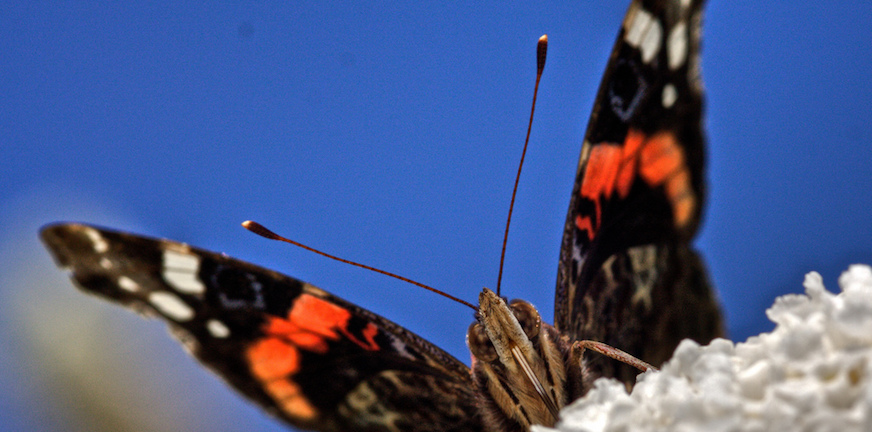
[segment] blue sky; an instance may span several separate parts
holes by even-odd
[[[535,40],[549,33],[550,50],[508,247],[504,293],[529,300],[551,321],[558,248],[583,133],[605,63],[626,7],[625,2],[585,1],[565,4],[453,6],[349,6],[345,3],[124,6],[81,2],[50,4],[19,2],[6,6],[0,20],[0,261],[0,300],[12,306],[0,314],[0,343],[13,348],[0,355],[0,429],[72,430],[81,392],[115,398],[122,423],[160,431],[153,418],[194,430],[281,430],[281,426],[238,398],[187,358],[157,322],[148,322],[78,294],[53,265],[35,236],[40,225],[57,220],[83,221],[187,242],[272,267],[328,290],[406,326],[467,362],[464,333],[471,319],[469,310],[412,286],[256,237],[238,226],[251,218],[304,243],[421,281],[473,302],[482,287],[495,285],[504,220],[526,126],[535,72]],[[803,273],[819,270],[830,288],[849,263],[872,262],[872,27],[870,2],[713,2],[707,6],[704,28],[703,75],[706,83],[709,193],[702,232],[696,243],[705,257],[727,312],[732,337],[739,340],[771,328],[763,311],[778,294],[801,291]]]

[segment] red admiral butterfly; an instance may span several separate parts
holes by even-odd
[[[666,360],[681,339],[691,338],[703,343],[723,333],[720,312],[702,263],[689,244],[698,228],[703,196],[702,87],[698,72],[702,0],[635,0],[629,8],[603,78],[585,138],[564,232],[557,278],[554,327],[542,322],[534,306],[519,300],[508,302],[485,288],[467,338],[472,355],[471,369],[439,348],[386,319],[296,279],[233,258],[171,241],[153,239],[80,224],[55,224],[42,229],[41,236],[60,266],[70,268],[74,282],[87,292],[167,321],[175,335],[198,360],[269,412],[296,427],[322,431],[435,431],[528,430],[531,424],[554,425],[557,410],[586,393],[594,377],[615,377],[632,386],[637,371],[600,355],[582,358],[581,340],[602,341],[658,366]]]

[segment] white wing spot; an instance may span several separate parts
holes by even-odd
[[[104,253],[108,251],[109,247],[108,243],[98,231],[92,228],[88,227],[84,227],[82,231],[88,238],[92,243],[93,250],[98,253]]]
[[[158,291],[148,294],[148,300],[156,309],[169,318],[179,322],[188,321],[194,317],[194,312],[192,308],[175,295],[171,293],[163,291]]]
[[[205,285],[196,277],[199,271],[200,259],[198,256],[171,250],[165,250],[163,254],[163,270],[162,274],[165,281],[180,292],[191,294],[202,294],[205,290]]]
[[[649,63],[658,53],[661,47],[662,27],[658,20],[655,19],[653,15],[642,9],[636,9],[625,25],[625,33],[624,40],[631,46],[641,50],[643,63]]]
[[[661,47],[662,29],[659,21],[654,20],[648,30],[645,34],[641,44],[640,49],[642,52],[642,61],[646,64],[650,62],[658,53]]]
[[[398,338],[391,336],[391,345],[397,353],[406,358],[411,360],[415,360],[415,356],[409,352],[408,348],[408,344]]]
[[[107,269],[111,269],[114,265],[112,261],[109,258],[103,257],[100,260],[99,264],[102,268]]]
[[[688,43],[687,36],[687,26],[685,22],[681,22],[674,27],[670,33],[667,40],[667,49],[668,65],[671,70],[675,70],[684,64],[687,56],[687,49]]]
[[[651,14],[639,8],[634,15],[629,23],[625,24],[625,41],[630,45],[634,47],[638,47],[644,35],[643,33],[653,18]]]
[[[210,319],[207,323],[207,328],[210,333],[213,337],[221,339],[226,338],[230,335],[230,330],[225,324],[218,320]]]
[[[140,290],[139,284],[130,278],[126,276],[119,276],[118,283],[119,287],[126,291],[131,292],[136,292]]]
[[[662,92],[662,106],[665,108],[671,108],[676,101],[678,96],[676,88],[670,83],[665,85]]]

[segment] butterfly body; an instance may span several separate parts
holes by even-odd
[[[238,391],[290,425],[317,431],[523,431],[533,424],[554,425],[557,410],[584,394],[595,377],[615,377],[631,385],[637,372],[596,354],[577,357],[577,340],[602,341],[658,366],[684,337],[704,342],[722,334],[720,313],[701,261],[689,244],[699,224],[703,195],[702,91],[698,71],[701,0],[633,1],[625,18],[602,83],[584,141],[560,252],[553,326],[543,322],[533,305],[520,301],[507,302],[488,290],[482,292],[476,319],[466,335],[472,354],[472,368],[398,324],[297,279],[230,257],[169,240],[161,240],[80,224],[56,224],[45,227],[40,235],[60,266],[70,269],[75,283],[86,292],[166,321],[189,352]]]

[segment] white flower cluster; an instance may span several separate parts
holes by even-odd
[[[557,431],[872,431],[872,269],[868,265],[853,265],[839,277],[840,295],[825,291],[821,276],[814,272],[807,274],[804,283],[806,295],[787,295],[778,298],[766,314],[776,325],[775,329],[737,344],[720,338],[704,347],[686,340],[677,349],[673,357],[660,371],[642,374],[630,395],[618,381],[601,379],[589,393],[563,410]],[[536,431],[553,431],[548,428],[536,427]]]

